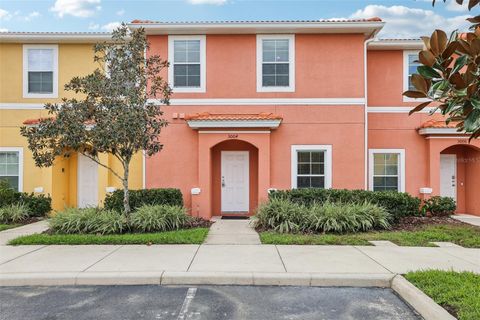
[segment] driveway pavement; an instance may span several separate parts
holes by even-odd
[[[3,288],[0,292],[0,308],[3,320],[44,319],[80,320],[87,319],[103,320],[132,319],[183,319],[234,320],[238,319],[265,320],[298,319],[307,320],[312,319],[372,319],[411,320],[420,318],[399,298],[390,289],[370,288],[267,287],[236,286],[171,287],[161,286],[106,286],[100,287],[85,286],[81,287],[14,287]]]

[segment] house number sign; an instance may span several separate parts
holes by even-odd
[[[238,138],[238,134],[228,134],[228,138],[230,139],[234,139]]]

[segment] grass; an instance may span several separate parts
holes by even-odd
[[[163,232],[153,233],[135,233],[104,235],[78,234],[37,234],[19,237],[12,240],[7,244],[11,245],[101,245],[110,244],[114,245],[119,244],[202,244],[208,234],[208,228],[193,228],[183,230]]]
[[[410,272],[404,276],[412,283],[435,301],[460,320],[476,320],[480,319],[480,275],[469,272],[461,272],[431,270],[427,271]]]
[[[0,224],[0,231],[2,231],[13,228],[21,226],[20,224]]]
[[[370,245],[367,241],[374,240],[387,240],[401,246],[435,246],[429,242],[452,242],[464,247],[476,248],[480,248],[480,228],[472,226],[454,225],[437,225],[427,226],[411,231],[386,231],[370,232],[340,235],[334,234],[284,234],[268,231],[259,233],[262,243],[267,244],[302,245]]]

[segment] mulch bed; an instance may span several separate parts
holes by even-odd
[[[465,226],[472,226],[461,221],[446,216],[444,217],[406,217],[402,218],[399,222],[393,225],[392,226],[391,230],[402,231],[413,231],[427,226],[438,225],[442,225]]]
[[[203,219],[204,218],[197,217],[193,217],[189,223],[184,227],[187,228],[198,228],[200,227],[205,228],[209,228],[213,223],[212,221]]]

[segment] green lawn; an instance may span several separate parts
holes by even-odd
[[[402,246],[435,246],[429,242],[439,241],[455,243],[464,247],[480,248],[480,228],[471,226],[447,225],[434,225],[424,227],[414,231],[387,231],[371,232],[341,235],[331,234],[317,234],[313,235],[307,234],[282,234],[274,232],[261,232],[260,236],[262,243],[266,244],[305,245],[369,245],[368,240],[387,240]]]
[[[202,244],[208,234],[208,228],[193,228],[182,230],[165,232],[151,233],[134,233],[126,234],[104,235],[76,234],[36,234],[17,238],[10,241],[8,245],[89,245],[112,244]]]
[[[405,275],[406,279],[408,280],[439,304],[455,316],[460,320],[476,320],[480,319],[480,275],[469,272],[464,272],[460,273],[451,271],[443,271],[432,270],[426,271],[412,272]]]
[[[13,228],[20,226],[22,225],[19,224],[0,224],[0,231],[2,231]]]

